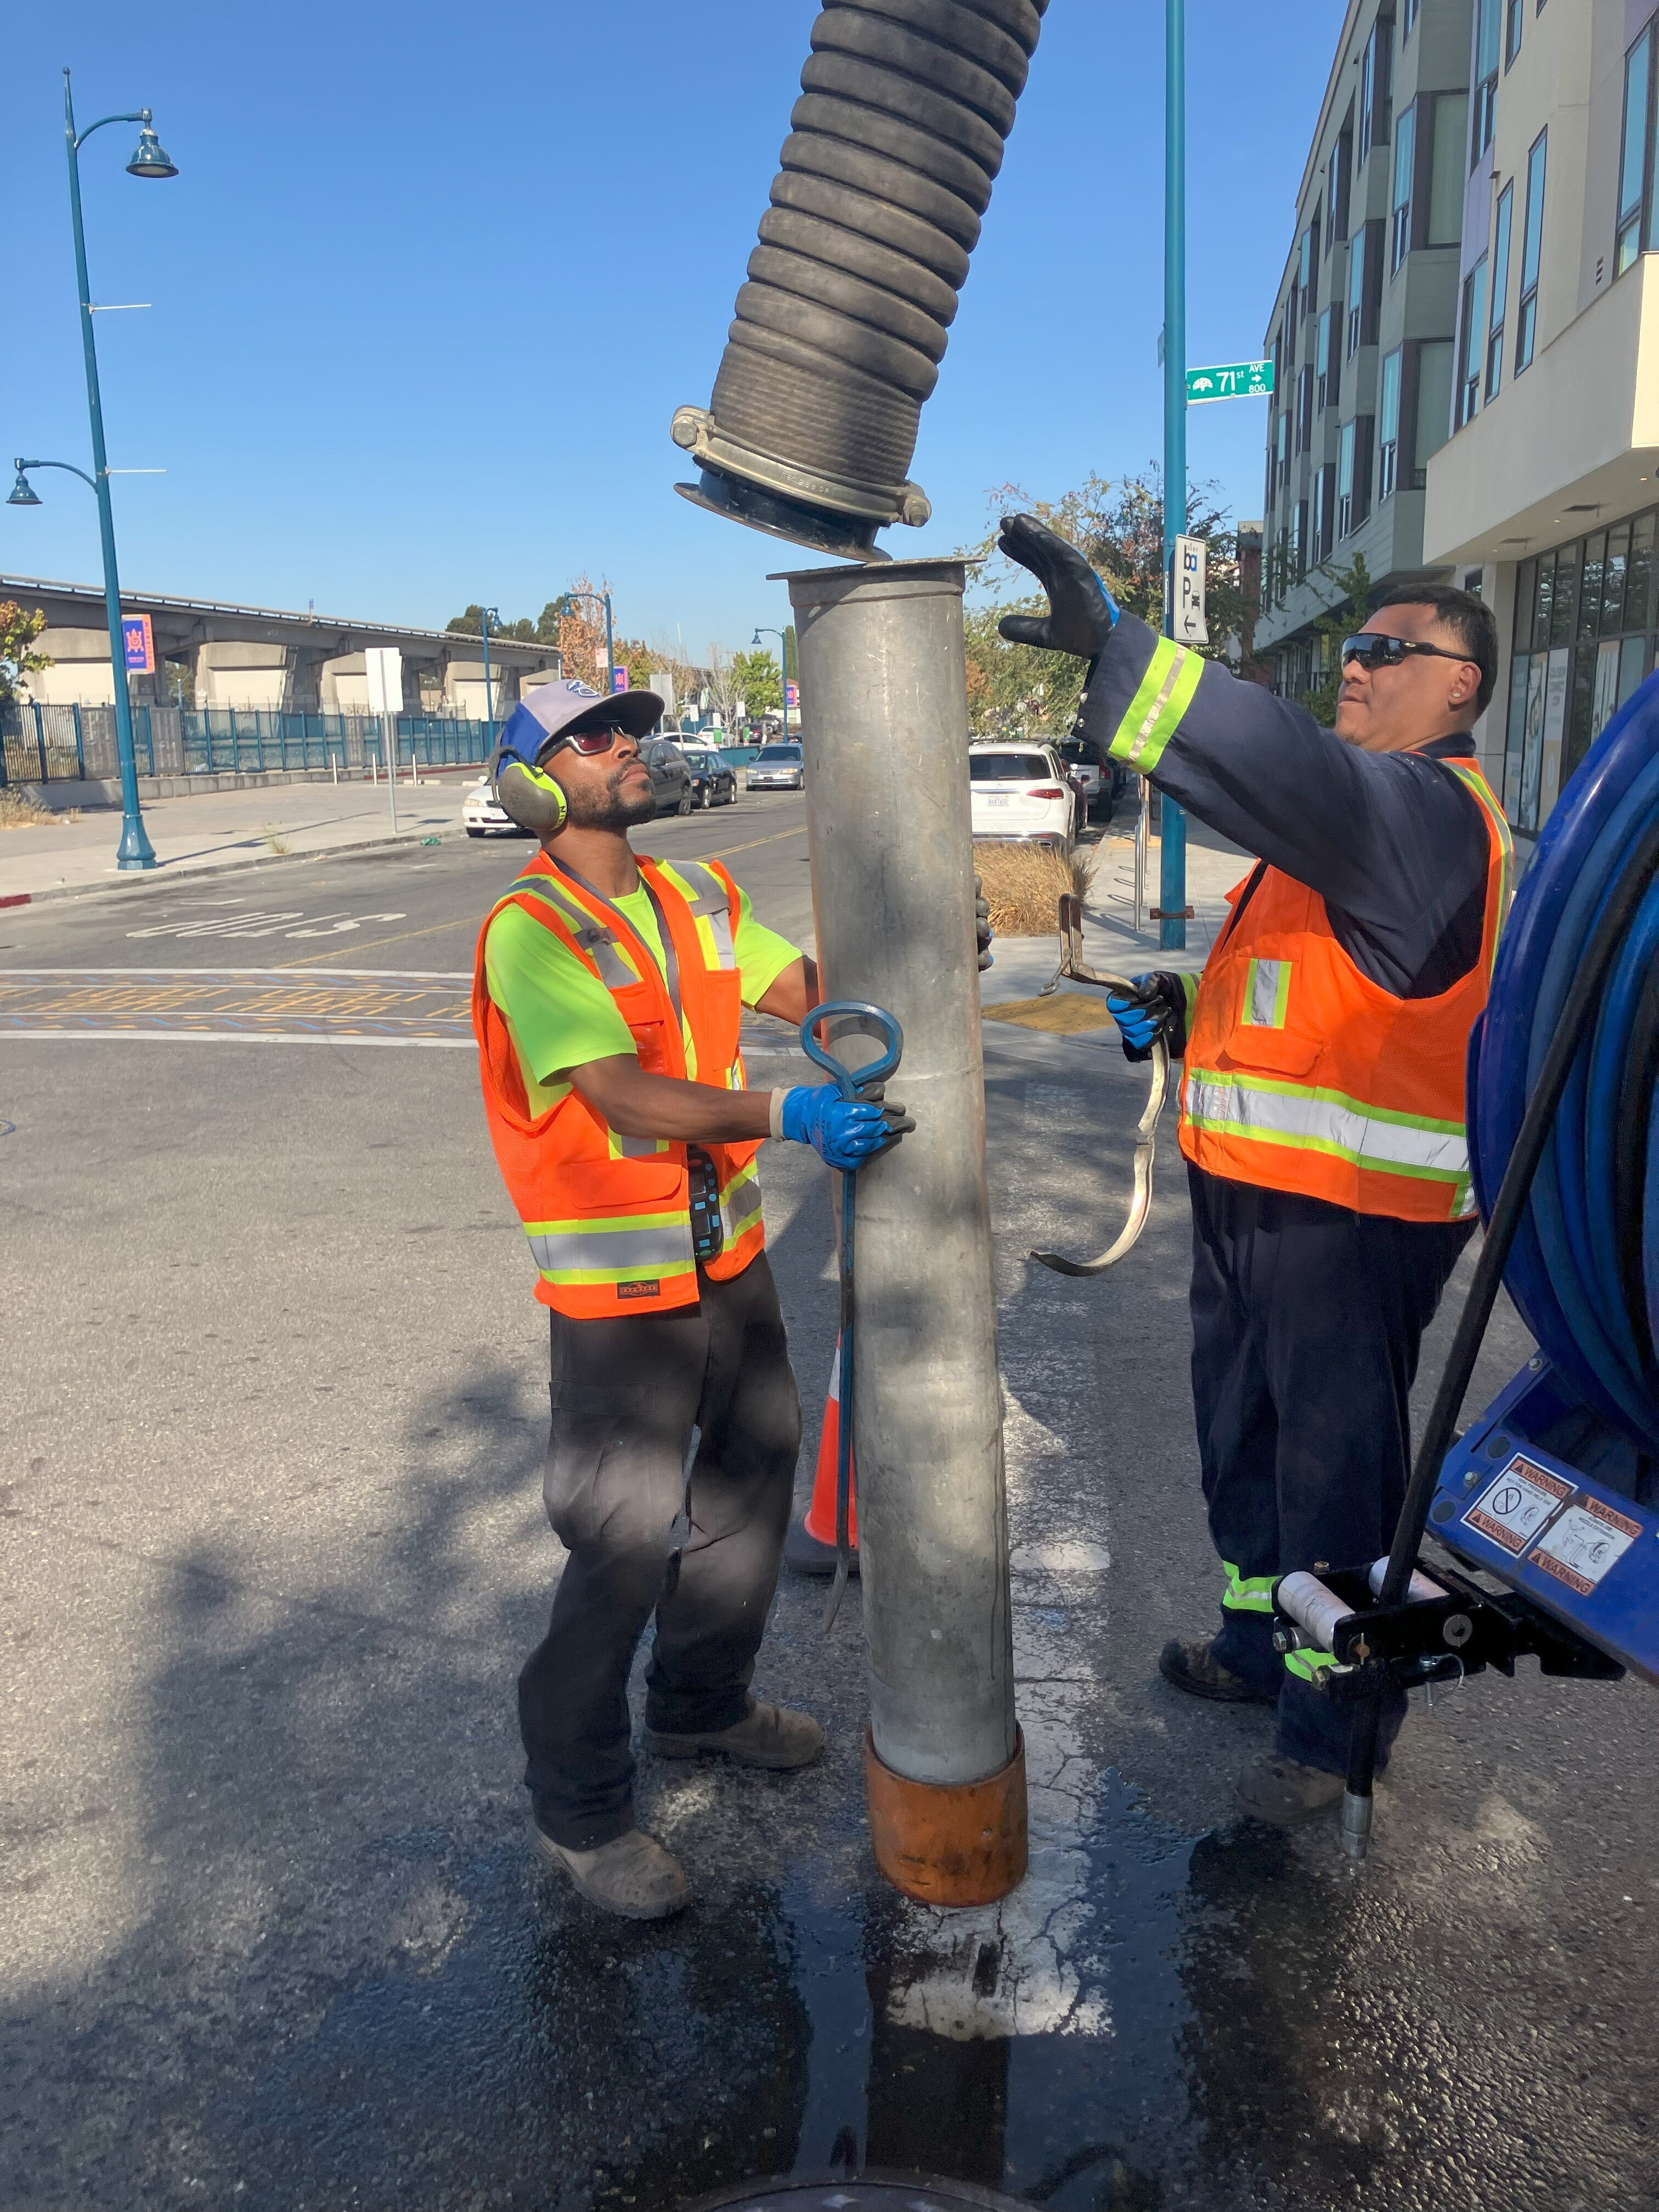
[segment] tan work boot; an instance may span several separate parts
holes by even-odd
[[[1236,1792],[1239,1811],[1249,1817],[1279,1826],[1294,1826],[1317,1819],[1337,1807],[1345,1793],[1345,1778],[1279,1755],[1269,1755],[1253,1763],[1240,1778]]]
[[[1163,1679],[1187,1693],[1218,1702],[1269,1705],[1277,1704],[1278,1691],[1259,1691],[1244,1679],[1216,1661],[1213,1652],[1214,1637],[1198,1638],[1171,1638],[1163,1647],[1158,1666]]]
[[[719,1753],[744,1765],[780,1771],[806,1766],[820,1757],[824,1743],[823,1729],[810,1715],[779,1706],[769,1701],[751,1698],[745,1719],[723,1730],[688,1734],[665,1733],[646,1726],[641,1735],[644,1747],[661,1757],[687,1759],[706,1751]]]
[[[648,1920],[669,1917],[686,1907],[691,1898],[690,1884],[678,1862],[650,1835],[636,1828],[597,1849],[585,1851],[561,1846],[538,1826],[533,1831],[536,1850],[545,1862],[567,1872],[579,1893],[604,1910],[630,1919]]]

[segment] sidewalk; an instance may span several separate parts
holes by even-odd
[[[0,828],[0,902],[9,903],[77,895],[295,856],[314,855],[391,842],[393,836],[386,784],[355,781],[337,785],[318,782],[156,799],[143,805],[143,819],[160,864],[155,871],[122,874],[114,866],[122,821],[118,810],[99,808],[70,822],[59,818],[39,826]],[[397,793],[397,842],[413,842],[459,830],[463,793],[481,772],[474,769],[425,771],[417,787],[401,780]]]

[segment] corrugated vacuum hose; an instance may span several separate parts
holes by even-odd
[[[888,557],[874,544],[877,530],[896,520],[920,527],[932,512],[924,493],[908,479],[922,403],[931,393],[1048,0],[829,0],[813,24],[811,53],[708,410],[684,405],[674,415],[671,434],[702,468],[699,482],[676,489],[709,509],[818,550],[866,561]]]

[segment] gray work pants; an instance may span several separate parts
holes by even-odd
[[[551,1429],[544,1485],[549,1520],[569,1551],[546,1634],[519,1677],[519,1711],[534,1814],[544,1832],[568,1849],[592,1850],[634,1826],[627,1683],[639,1638],[654,1610],[657,1631],[647,1675],[647,1724],[670,1733],[702,1733],[740,1722],[778,1573],[799,1446],[801,1414],[774,1280],[763,1254],[731,1281],[702,1279],[699,1305],[665,1313],[582,1321],[551,1314]],[[672,1528],[682,1509],[684,1463],[694,1422],[702,1435],[690,1482],[690,1528],[671,1593]]]

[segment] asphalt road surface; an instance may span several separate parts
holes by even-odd
[[[1097,1037],[985,1031],[1023,1718],[1033,1782],[1033,1874],[1000,1910],[942,1916],[900,1901],[874,1873],[861,1808],[862,1667],[856,1589],[826,1642],[817,1585],[781,1589],[757,1686],[824,1718],[828,1758],[797,1778],[642,1765],[643,1815],[687,1863],[697,1902],[682,1921],[644,1929],[598,1916],[528,1853],[512,1681],[541,1628],[561,1556],[540,1510],[546,1329],[483,1132],[464,1005],[477,921],[526,848],[448,841],[438,848],[277,866],[0,915],[0,1137],[9,1300],[1,1398],[0,2203],[9,2208],[664,2207],[742,2178],[862,2166],[956,2175],[1074,2212],[1324,2212],[1333,2207],[1623,2212],[1658,2201],[1654,1701],[1648,1689],[1483,1677],[1407,1724],[1365,1869],[1350,1869],[1328,1826],[1287,1838],[1234,1820],[1231,1782],[1269,1734],[1262,1713],[1191,1705],[1155,1675],[1161,1640],[1210,1621],[1219,1582],[1200,1509],[1186,1377],[1185,1190],[1166,1170],[1145,1243],[1121,1271],[1078,1284],[1029,1267],[1032,1244],[1095,1249],[1123,1200],[1141,1079]],[[763,1160],[769,1233],[814,1446],[835,1323],[826,1190],[810,1155],[772,1146]],[[656,850],[722,853],[775,927],[811,931],[801,802],[785,796],[655,829]],[[1531,1348],[1501,1316],[1475,1384],[1481,1404]],[[1040,952],[1006,947],[1000,977],[1036,976]],[[1427,1381],[1449,1338],[1455,1292],[1430,1346]]]

